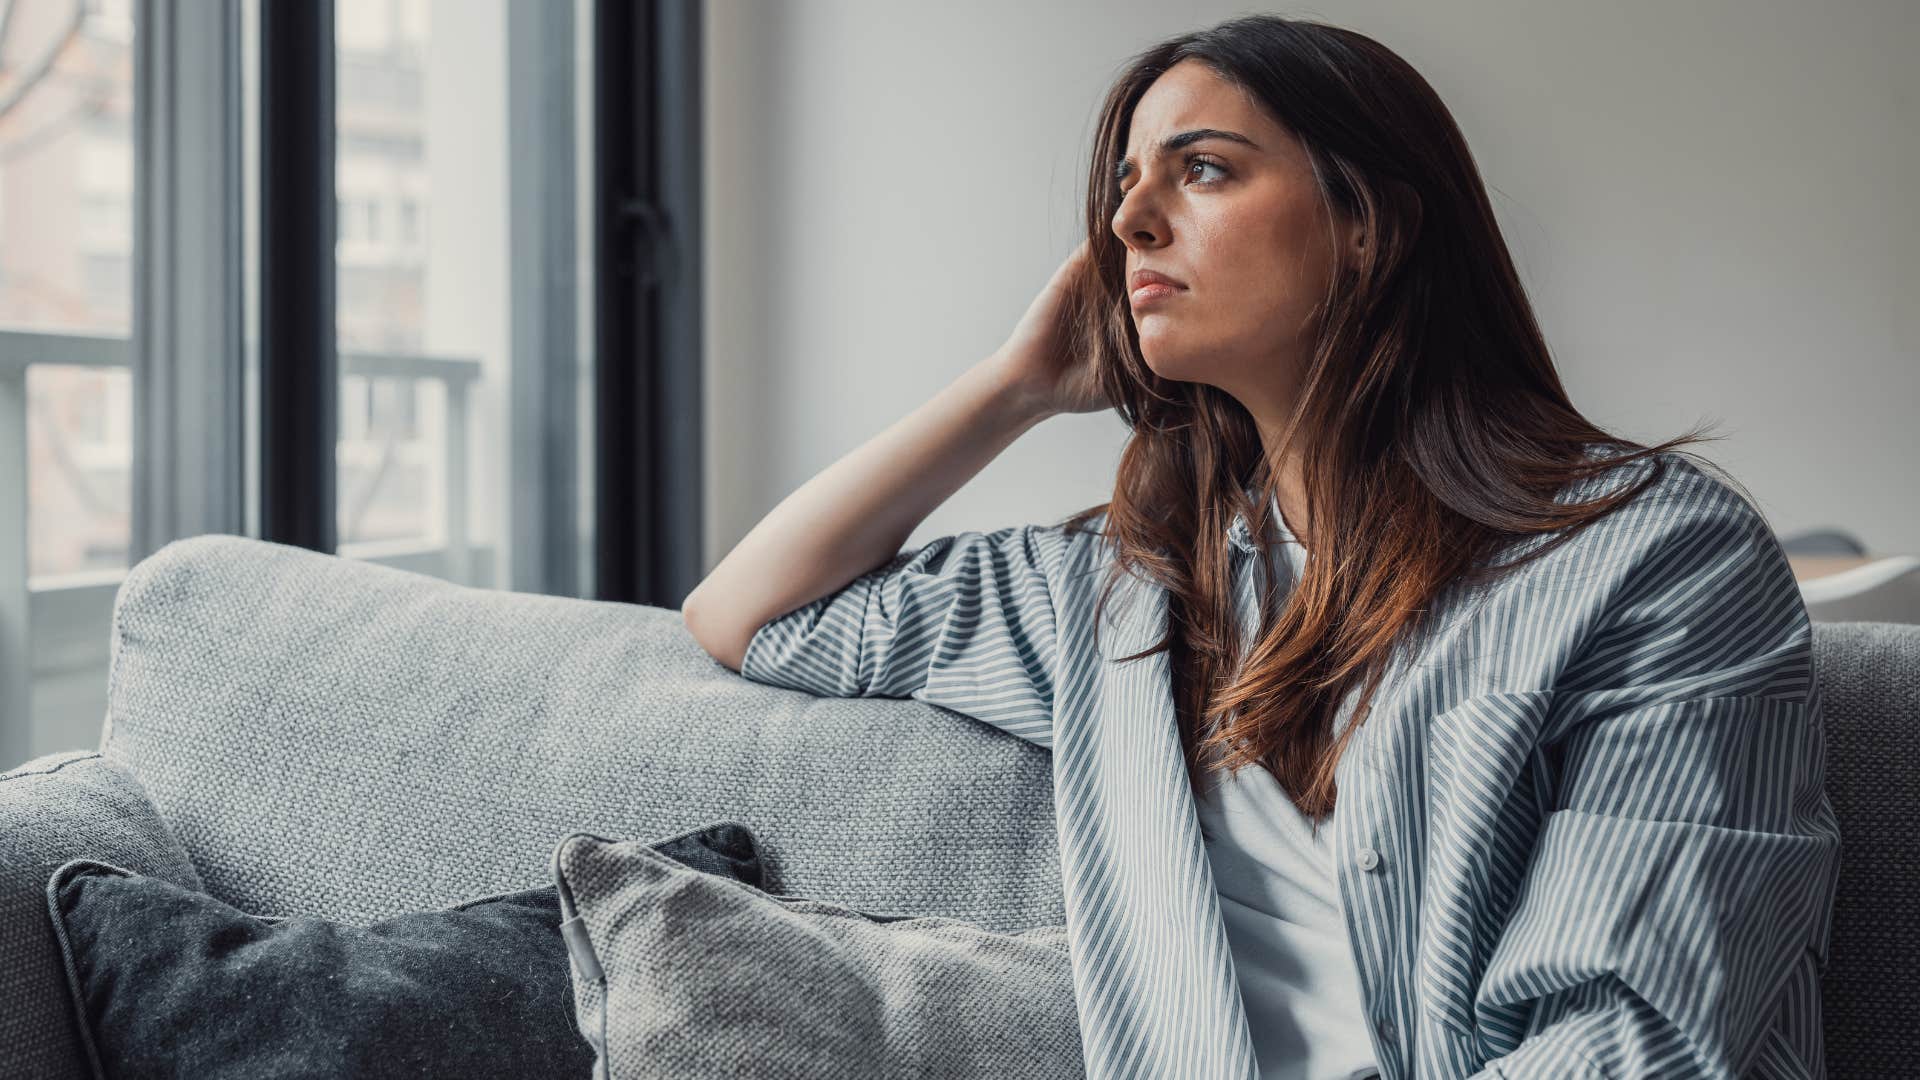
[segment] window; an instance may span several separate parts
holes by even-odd
[[[0,504],[25,509],[29,576],[49,577],[125,567],[129,535],[130,398],[124,352],[92,348],[98,338],[123,341],[131,323],[132,167],[132,76],[130,0],[92,2],[82,8],[50,0],[17,0],[0,36],[0,101],[12,102],[0,116],[0,377],[23,389],[24,416],[0,417],[0,438],[26,441],[26,490],[0,491]]]
[[[529,123],[515,118],[515,98],[537,96],[528,80],[564,85],[580,100],[573,22],[591,17],[586,5],[492,5],[476,8],[432,0],[335,0],[335,154],[338,229],[335,321],[340,362],[340,422],[336,458],[337,544],[343,556],[413,560],[408,565],[479,586],[575,591],[577,584],[545,581],[526,562],[515,575],[516,517],[538,519],[541,493],[515,486],[515,460],[529,455],[543,419],[527,410],[515,388],[560,366],[571,409],[576,384],[592,376],[581,347],[559,356],[514,340],[515,320],[538,325],[551,275],[540,251],[518,252],[512,227],[535,186],[565,187],[565,251],[571,258],[578,218],[573,194],[585,125]],[[525,50],[542,27],[555,27],[557,48],[534,54]],[[515,34],[515,20],[541,19],[534,34]],[[428,217],[459,223],[451,229],[428,229]],[[565,298],[564,318],[576,322],[575,297]]]
[[[598,293],[603,252],[594,205],[629,189],[604,183],[594,157],[595,52],[617,58],[639,38],[632,11],[602,0],[470,5],[461,0],[334,0],[333,80],[312,78],[318,9],[243,0],[236,7],[104,0],[0,0],[0,507],[0,769],[51,751],[97,745],[104,707],[110,607],[133,551],[201,520],[299,543],[480,586],[590,596],[598,583],[600,513],[588,493],[598,454],[636,455],[599,439],[591,420],[598,399],[594,344],[641,317]],[[139,309],[212,304],[216,318],[134,320]],[[268,340],[320,343],[274,367],[260,366]],[[168,244],[165,233],[223,237],[238,216],[230,244]],[[137,345],[156,377],[135,384],[128,369]],[[631,520],[671,519],[682,532],[697,515],[623,512]],[[619,46],[595,45],[595,22],[615,24]],[[182,267],[135,288],[141,265]],[[299,163],[332,150],[332,177]],[[142,443],[181,450],[143,456],[134,441],[137,406]],[[136,13],[156,27],[136,57]],[[297,136],[318,122],[333,125],[332,141]],[[306,258],[263,260],[266,242]],[[155,86],[153,108],[132,108],[142,86]],[[332,495],[310,493],[331,468]],[[133,521],[137,474],[142,521]],[[143,189],[147,175],[175,180]]]
[[[0,769],[45,752],[94,744],[104,704],[106,626],[115,587],[128,562],[131,533],[132,402],[127,339],[131,323],[133,33],[131,0],[13,0],[0,20],[0,530],[0,695]]]

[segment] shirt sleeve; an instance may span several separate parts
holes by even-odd
[[[1064,539],[1059,527],[1022,524],[990,532],[964,531],[903,552],[837,590],[770,620],[756,631],[743,657],[739,674],[757,682],[821,695],[913,698],[963,713],[1050,748],[1058,640],[1052,579],[1059,567]]]
[[[1825,969],[1840,836],[1824,786],[1824,731],[1808,618],[1787,558],[1757,512],[1711,501],[1659,510],[1648,522],[1649,542],[1634,545],[1629,573],[1606,578],[1613,593],[1557,694],[1544,748],[1555,768],[1550,800],[1515,907],[1494,948],[1478,996],[1492,1005],[1533,1004],[1526,1035],[1513,1051],[1484,1065],[1480,1078],[1740,1077],[1747,1074],[1786,1009],[1793,1024],[1819,1027],[1818,994],[1791,993],[1794,980]]]

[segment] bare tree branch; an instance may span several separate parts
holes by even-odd
[[[61,114],[47,119],[37,128],[9,141],[0,142],[0,166],[25,157],[46,144],[70,134],[75,121],[105,113],[108,102],[104,96],[95,96],[76,102]]]
[[[43,52],[26,66],[19,82],[0,99],[0,121],[4,121],[7,115],[48,75],[59,56],[78,35],[85,17],[82,0],[72,0],[70,17],[64,30],[52,36]],[[0,30],[4,30],[13,15],[14,3],[8,0],[4,13],[0,15]],[[4,43],[4,34],[0,34],[0,44]]]
[[[85,471],[76,460],[65,433],[43,397],[29,395],[30,413],[38,423],[47,442],[55,469],[66,481],[88,512],[97,515],[113,512],[115,508],[90,483]]]

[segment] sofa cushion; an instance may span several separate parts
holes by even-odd
[[[954,1077],[1078,1077],[1084,1074],[1069,951],[1063,924],[1005,933],[953,918],[862,911],[831,902],[760,891],[687,869],[640,843],[575,833],[557,845],[552,858],[570,956],[577,1021],[600,1058],[600,1075],[628,1078],[715,1076]]]
[[[422,1078],[586,1076],[595,1061],[575,1022],[556,891],[551,883],[472,900],[443,910],[406,913],[360,927],[315,918],[251,916],[209,895],[97,860],[75,859],[50,874],[44,894],[66,961],[67,983],[91,1066],[102,1080],[189,1076],[209,1078],[304,1077]],[[653,843],[649,850],[695,876],[720,875],[737,888],[754,889],[764,882],[753,835],[728,821]]]
[[[124,767],[93,752],[73,751],[38,758],[0,775],[0,1004],[0,1076],[60,1080],[85,1077],[85,1060],[68,1003],[58,943],[46,913],[45,884],[54,868],[77,856],[102,859],[183,888],[199,889],[202,882],[184,849],[156,812],[139,780]]]

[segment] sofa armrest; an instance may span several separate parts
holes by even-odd
[[[88,750],[43,756],[0,775],[0,1000],[8,1004],[0,1013],[0,1075],[82,1080],[92,1075],[75,1027],[70,994],[47,909],[46,882],[57,865],[76,857],[95,858],[197,890],[203,885],[183,848],[158,815],[140,783],[126,768]]]

